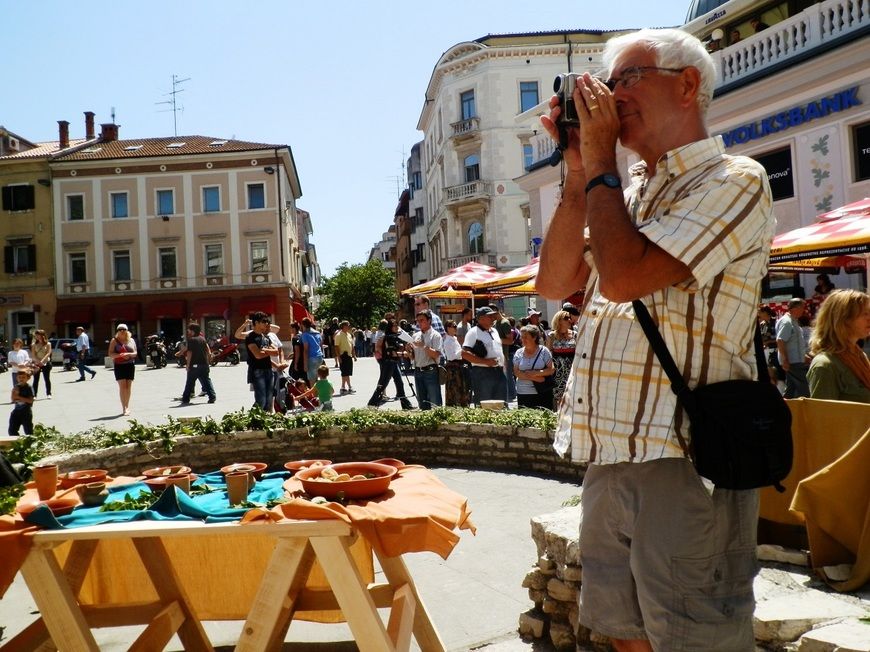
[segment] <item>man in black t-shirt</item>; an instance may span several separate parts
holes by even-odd
[[[247,360],[249,381],[253,386],[255,397],[255,404],[261,407],[265,411],[270,412],[273,408],[273,399],[274,385],[271,360],[271,356],[278,355],[278,349],[271,342],[267,334],[270,329],[271,321],[268,315],[259,311],[251,314],[252,330],[245,339],[245,345],[249,355]]]
[[[181,405],[188,405],[197,379],[200,381],[203,390],[208,396],[208,402],[213,404],[216,400],[216,393],[210,378],[210,360],[211,354],[208,344],[202,336],[200,326],[196,324],[191,324],[187,326],[186,350],[185,354],[187,373],[186,382],[181,401]]]

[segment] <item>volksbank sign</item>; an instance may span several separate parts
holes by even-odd
[[[834,113],[840,112],[862,104],[857,95],[859,87],[856,86],[832,95],[816,99],[804,105],[800,105],[764,118],[759,121],[740,126],[722,135],[726,147],[747,142],[765,137]]]

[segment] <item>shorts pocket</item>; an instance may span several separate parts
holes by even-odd
[[[745,549],[732,551],[706,558],[696,559],[675,558],[671,561],[675,590],[675,607],[672,620],[674,649],[681,651],[752,651],[754,647],[752,616],[754,609],[753,579],[759,567],[754,550]]]

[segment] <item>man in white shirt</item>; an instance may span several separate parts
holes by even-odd
[[[478,309],[476,313],[477,325],[469,330],[463,342],[463,358],[472,365],[470,371],[474,403],[479,406],[482,400],[506,400],[506,381],[503,369],[503,362],[502,344],[497,332],[493,327],[493,321],[497,313],[487,306]]]
[[[75,382],[81,382],[85,380],[85,372],[89,373],[92,380],[95,376],[97,372],[86,366],[85,362],[90,348],[90,341],[88,336],[83,327],[79,326],[76,330],[76,347],[78,358],[77,365],[80,376]]]
[[[427,310],[422,310],[416,316],[416,323],[419,329],[413,335],[413,343],[408,346],[408,350],[413,354],[414,376],[418,402],[421,410],[428,410],[435,406],[443,405],[439,380],[438,364],[442,349],[442,337],[432,326],[431,313]]]

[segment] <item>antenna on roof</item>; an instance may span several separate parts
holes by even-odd
[[[111,119],[112,124],[115,124],[115,119],[116,113],[115,108],[116,107],[112,106],[110,111]]]
[[[178,107],[176,96],[185,90],[185,89],[179,87],[182,83],[190,80],[190,78],[179,79],[177,75],[173,74],[172,77],[172,91],[163,95],[171,98],[154,104],[163,104],[171,106],[162,113],[171,111],[173,115],[174,135],[177,136],[177,113],[184,110],[183,106]]]

